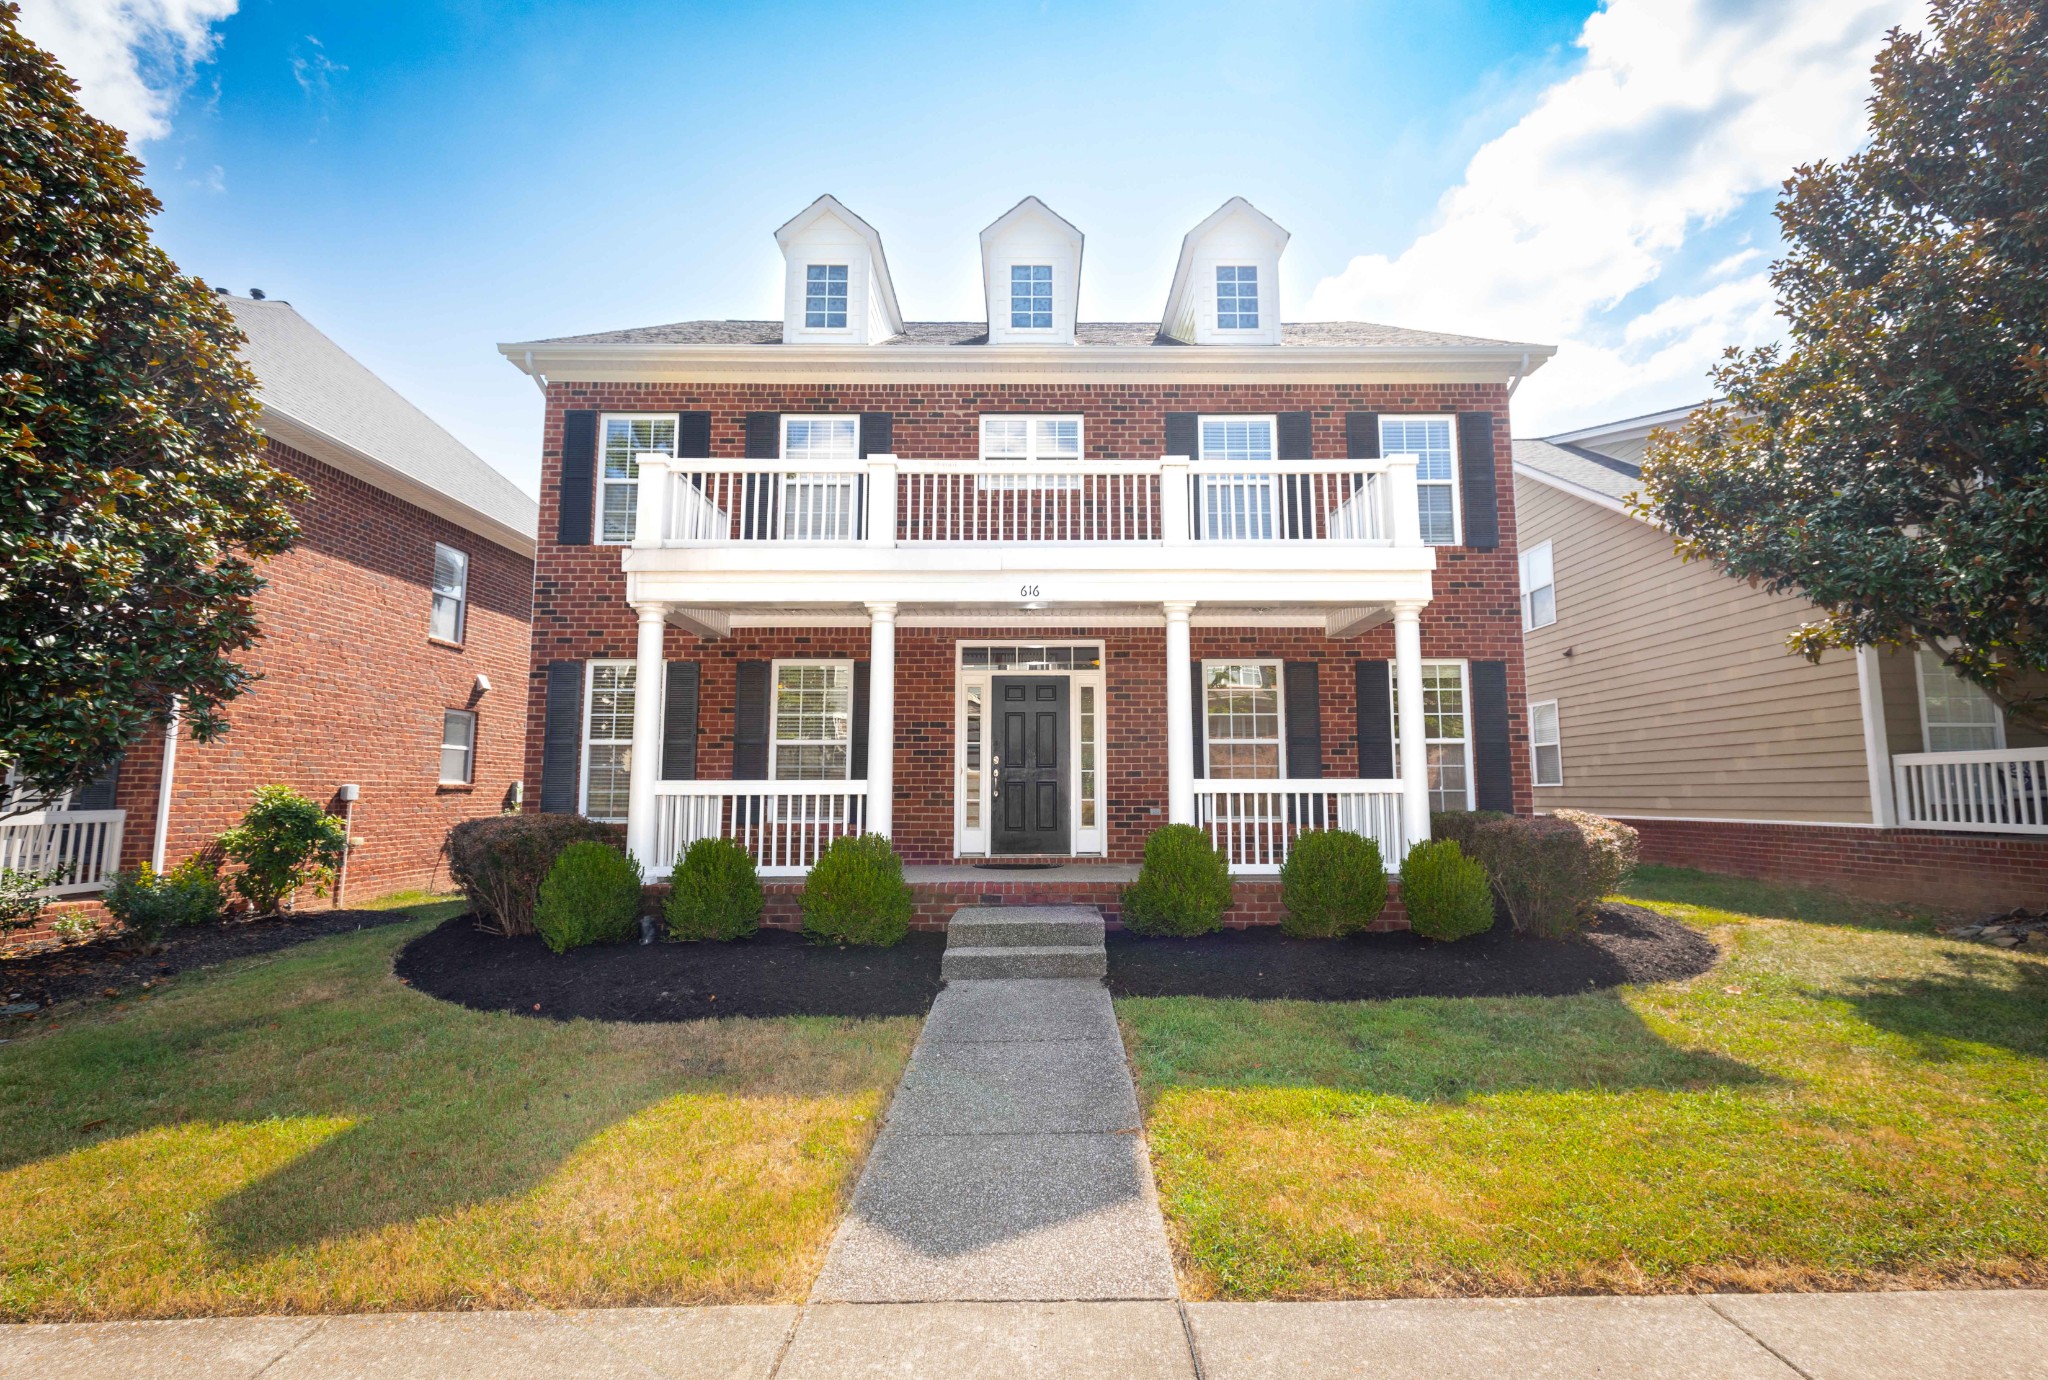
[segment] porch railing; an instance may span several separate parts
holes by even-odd
[[[1895,796],[1901,826],[1956,831],[2048,834],[2048,748],[1902,754],[1893,758]]]
[[[88,810],[53,809],[17,813],[0,820],[0,869],[22,872],[43,872],[63,868],[63,879],[42,889],[45,895],[56,897],[101,891],[118,871],[125,809]]]
[[[1401,782],[1389,779],[1256,780],[1200,778],[1194,782],[1196,821],[1226,858],[1233,872],[1252,875],[1278,873],[1300,833],[1314,829],[1344,829],[1373,838],[1389,871],[1398,867],[1406,853],[1401,814]]]
[[[763,876],[802,876],[835,839],[865,832],[867,816],[867,784],[863,781],[786,782],[782,781],[663,781],[656,785],[656,810],[650,877],[663,877],[692,842],[704,837],[729,837],[748,851]]]
[[[1157,543],[1161,537],[1159,465],[1110,468],[1080,463],[1004,464],[904,461],[900,499],[901,539],[906,543]]]

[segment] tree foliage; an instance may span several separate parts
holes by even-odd
[[[14,4],[0,4],[0,765],[17,769],[33,795],[83,784],[99,774],[149,722],[165,720],[176,696],[192,737],[210,739],[224,728],[221,711],[253,678],[235,659],[257,635],[252,599],[261,585],[252,561],[284,551],[297,532],[285,503],[303,488],[262,461],[253,377],[235,356],[241,338],[225,305],[150,242],[149,219],[159,209],[119,131],[85,114],[59,65],[16,31]]]
[[[1851,158],[1797,168],[1776,208],[1789,251],[1772,269],[1779,309],[1790,325],[1787,347],[1731,352],[1713,374],[1722,400],[1697,411],[1682,429],[1652,437],[1639,509],[1675,533],[1680,551],[1772,591],[1802,593],[1823,615],[1793,633],[1792,648],[1816,660],[1828,647],[1927,645],[2016,714],[2048,727],[2048,461],[2048,11],[2036,0],[1935,0],[1927,33],[1891,32],[1876,62],[1869,145]]]

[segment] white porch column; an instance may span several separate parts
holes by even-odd
[[[656,786],[659,778],[664,710],[664,665],[663,658],[666,606],[659,603],[642,603],[634,606],[638,615],[633,729],[629,773],[627,850],[647,871],[647,880],[655,880]]]
[[[1395,680],[1398,721],[1399,764],[1402,787],[1403,834],[1408,844],[1424,841],[1430,837],[1427,759],[1423,705],[1422,658],[1419,617],[1423,604],[1403,601],[1395,605]]]
[[[871,625],[867,779],[868,783],[868,831],[891,838],[893,823],[893,766],[896,606],[893,602],[868,603]]]
[[[1882,691],[1879,650],[1865,645],[1855,650],[1863,733],[1873,822],[1879,828],[1895,828],[1898,822],[1894,777]]]
[[[1191,602],[1169,602],[1162,605],[1166,620],[1165,646],[1168,791],[1168,823],[1196,823],[1194,806],[1193,695],[1191,660],[1190,614],[1195,605]]]

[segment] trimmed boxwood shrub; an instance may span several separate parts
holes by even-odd
[[[684,941],[713,940],[726,941],[749,937],[758,930],[765,899],[753,857],[744,847],[729,839],[710,837],[696,840],[673,868],[665,912],[670,937]]]
[[[1124,926],[1142,935],[1190,937],[1218,930],[1234,898],[1226,860],[1201,829],[1193,825],[1171,824],[1154,831],[1148,836],[1138,877],[1121,895],[1121,919]]]
[[[464,893],[480,928],[509,937],[535,933],[534,914],[542,884],[561,853],[572,843],[584,841],[619,845],[624,833],[618,825],[602,824],[572,814],[502,814],[462,821],[450,829],[443,847],[451,879]]]
[[[1379,917],[1389,899],[1384,864],[1376,842],[1350,830],[1305,830],[1295,840],[1280,873],[1284,909],[1283,932],[1300,937],[1333,938],[1363,930]]]
[[[1401,868],[1401,898],[1413,931],[1428,938],[1450,941],[1490,930],[1494,923],[1492,895],[1485,867],[1466,856],[1454,839],[1434,839],[1415,844],[1410,848]]]
[[[1493,886],[1518,931],[1554,939],[1578,933],[1590,921],[1597,901],[1617,889],[1634,869],[1639,849],[1637,831],[1619,822],[1582,811],[1562,810],[1534,817],[1478,812],[1438,815],[1433,820],[1433,829],[1460,840],[1466,852],[1484,864]]]
[[[828,845],[808,874],[801,898],[804,932],[816,941],[850,945],[884,947],[900,943],[907,935],[913,912],[913,894],[904,879],[902,864],[888,839],[872,833],[839,838]]]
[[[616,942],[637,934],[642,898],[642,876],[639,863],[607,844],[585,841],[572,843],[562,850],[541,886],[533,923],[548,947],[556,953],[595,943]]]

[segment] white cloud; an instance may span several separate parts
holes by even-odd
[[[94,115],[124,130],[137,143],[166,136],[178,101],[191,82],[196,67],[211,57],[217,37],[213,26],[236,12],[238,0],[22,0],[19,28],[24,35],[54,55],[79,86],[81,103]]]
[[[1725,256],[1705,277],[1729,278],[1690,295],[1672,295],[1624,323],[1602,318],[1665,275],[1692,239],[1780,181],[1800,162],[1851,152],[1863,138],[1870,61],[1886,28],[1922,19],[1924,0],[1610,0],[1581,30],[1582,66],[1543,93],[1527,116],[1473,155],[1461,183],[1442,196],[1432,226],[1397,256],[1363,255],[1313,289],[1305,315],[1314,319],[1354,317],[1559,344],[1560,354],[1517,395],[1517,429],[1526,432],[1691,401],[1706,392],[1705,370],[1727,345],[1761,343],[1778,334],[1758,253]]]

